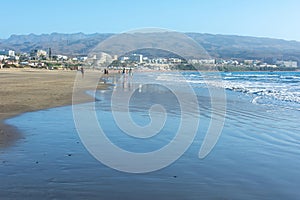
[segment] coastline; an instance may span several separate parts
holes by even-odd
[[[200,116],[194,115],[191,109],[187,111],[193,115],[189,115],[200,121],[196,134],[189,148],[172,164],[159,170],[148,173],[131,173],[121,172],[97,159],[93,156],[77,131],[72,112],[72,106],[66,106],[39,112],[31,112],[10,119],[6,122],[20,127],[25,138],[20,140],[14,145],[0,151],[1,158],[0,173],[3,182],[0,186],[0,196],[5,199],[50,199],[57,198],[80,199],[117,199],[121,197],[128,199],[141,199],[154,196],[160,199],[196,199],[200,196],[206,199],[217,199],[221,198],[236,199],[255,199],[263,197],[270,199],[282,198],[293,199],[299,196],[298,183],[300,179],[299,169],[299,133],[300,129],[297,122],[300,113],[296,110],[288,109],[280,109],[270,101],[268,105],[260,104],[253,104],[251,96],[237,91],[227,91],[226,117],[221,136],[218,140],[217,144],[205,159],[198,159],[199,151],[211,122],[211,98],[205,86],[200,85],[195,91],[199,101]],[[113,113],[109,107],[111,103],[111,91],[97,93],[98,100],[92,110],[96,112],[99,124],[109,140],[118,147],[130,152],[150,152],[169,144],[177,131],[182,118],[180,106],[180,102],[167,92],[163,86],[158,88],[144,87],[130,103],[132,119],[138,124],[144,124],[149,122],[148,112],[149,106],[158,103],[163,106],[170,115],[161,132],[154,137],[143,140],[129,136],[123,132],[113,119]],[[141,74],[135,73],[132,84],[151,84],[161,74]],[[171,84],[180,89],[182,83],[173,78],[173,74],[169,72],[168,77]],[[105,146],[99,146],[100,152],[105,152],[109,159],[115,154]],[[89,81],[89,72],[83,80],[79,72],[76,81],[82,82]],[[238,79],[242,82],[246,82],[252,77],[245,74]],[[136,163],[136,161],[118,157],[124,163],[120,166],[126,166],[127,162]],[[188,80],[201,80],[201,75],[195,76],[191,73]],[[254,82],[251,86],[260,88],[262,84]],[[79,109],[89,108],[89,104],[82,104]],[[121,78],[117,90],[124,86]],[[273,80],[273,75],[266,73],[267,78]],[[155,159],[164,159],[165,155],[161,154]],[[81,120],[91,128],[89,121]],[[268,83],[265,77],[261,77],[264,83]],[[277,80],[282,80],[283,76],[279,75]],[[112,77],[107,81],[111,82],[116,77]],[[89,85],[79,85],[85,88]],[[189,125],[195,124],[189,120]],[[125,92],[130,88],[124,87]]]
[[[72,99],[73,87],[77,71],[60,71],[55,70],[51,71],[47,70],[23,69],[6,69],[4,70],[0,70],[0,93],[1,97],[0,106],[0,149],[13,145],[16,141],[24,136],[20,133],[16,127],[5,124],[6,119],[14,117],[23,113],[63,106],[70,105],[72,104]],[[82,88],[82,95],[78,103],[83,103],[95,100],[84,92],[89,89],[90,89],[88,83],[85,88]],[[99,71],[90,71],[88,70],[84,73],[94,77],[99,77],[103,73]],[[110,85],[99,82],[98,89],[105,89]]]

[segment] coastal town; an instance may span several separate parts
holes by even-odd
[[[63,55],[57,54],[53,55],[51,48],[46,50],[42,49],[34,49],[29,52],[23,53],[16,52],[10,49],[6,49],[0,50],[0,69],[7,68],[35,68],[53,70],[77,70],[82,67],[88,68],[99,69],[103,70],[105,68],[113,70],[119,70],[125,68],[132,68],[146,70],[196,70],[194,69],[205,70],[234,71],[260,71],[272,70],[293,71],[299,69],[297,61],[289,60],[277,60],[270,63],[264,62],[263,60],[239,59],[222,59],[218,58],[202,59],[190,59],[186,60],[179,57],[149,57],[139,53],[134,53],[118,57],[117,55],[110,56],[110,55],[104,53],[87,55]]]
[[[57,0],[38,1],[34,0],[1,1],[0,67],[0,200],[153,200],[300,200],[300,41],[300,1],[294,0],[277,1],[247,0],[189,0],[185,1],[175,0],[148,1],[126,0],[91,0],[87,1]]]

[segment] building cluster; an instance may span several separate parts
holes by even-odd
[[[297,68],[297,61],[277,61],[271,64],[265,62],[261,60],[253,60],[247,59],[243,60],[239,59],[213,59],[215,58],[207,59],[192,59],[186,60],[179,58],[154,58],[150,59],[146,57],[141,54],[132,54],[128,56],[123,56],[118,59],[120,63],[132,65],[138,67],[165,70],[171,69],[179,65],[185,65],[190,64],[195,66],[214,67],[218,67],[231,66],[235,67],[240,68],[250,67],[259,69],[262,68]]]
[[[120,57],[114,56],[114,60],[118,60],[117,65],[111,65],[110,68],[112,68],[119,69],[120,67],[127,66],[138,68],[148,69],[161,70],[169,70],[173,67],[177,65],[186,63],[186,61],[180,58],[173,58],[175,57],[165,58],[161,57],[151,58],[145,56],[141,54],[130,54],[132,55],[122,56]]]
[[[202,60],[190,60],[190,63],[193,64],[211,65],[220,66],[233,66],[242,68],[245,67],[265,68],[285,68],[283,67],[290,68],[297,68],[297,61],[277,61],[274,63],[270,64],[265,62],[261,60],[253,60],[247,59],[243,60],[231,59],[206,59]]]
[[[181,58],[173,57],[158,57],[150,58],[141,54],[134,53],[132,54],[119,57],[117,55],[111,56],[102,52],[100,55],[95,55],[89,58],[85,55],[78,56],[52,55],[51,48],[47,49],[49,50],[35,49],[28,53],[17,54],[12,50],[0,50],[0,68],[13,66],[18,67],[29,67],[53,69],[53,65],[57,68],[64,68],[82,65],[85,64],[91,67],[99,67],[108,66],[108,63],[113,63],[109,65],[110,68],[119,69],[125,67],[131,67],[147,69],[162,70],[170,70],[176,68],[177,66],[188,65],[211,67],[222,67],[231,66],[239,68],[252,67],[259,69],[260,68],[297,68],[298,64],[296,61],[277,61],[271,64],[258,60],[251,60],[247,59],[243,60],[231,59],[195,59],[185,60]]]
[[[145,64],[170,64],[168,65],[176,64],[184,62],[185,61],[179,58],[163,58],[159,57],[155,58],[151,58],[151,59],[142,55],[143,54],[132,54],[128,56],[123,56],[118,59],[122,63],[128,63]],[[116,59],[116,56],[115,57]]]
[[[74,64],[83,63],[87,58],[87,56],[72,56],[72,57],[64,55],[52,55],[51,50],[51,48],[47,49],[49,50],[35,49],[33,50],[28,53],[15,53],[15,51],[11,50],[0,50],[0,66],[1,68],[10,67],[16,67],[20,68],[25,67],[40,68],[44,68],[53,69],[55,65],[56,67],[54,68],[61,68],[76,65]]]

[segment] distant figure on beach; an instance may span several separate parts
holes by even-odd
[[[109,74],[108,69],[104,69],[104,74],[108,75]]]
[[[125,74],[126,71],[125,68],[123,68],[122,73],[123,74]]]
[[[84,77],[84,68],[82,66],[80,69],[82,76],[83,79]]]
[[[133,76],[132,69],[131,67],[129,70],[129,76]]]

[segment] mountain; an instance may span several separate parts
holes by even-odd
[[[144,54],[146,49],[153,54],[157,53],[155,57],[164,57],[159,54],[163,52],[161,50],[178,55],[180,57],[188,59],[192,58],[201,59],[209,58],[209,56],[205,50],[200,47],[198,43],[183,33],[175,32],[166,32],[148,32],[124,33],[112,36],[99,44],[91,52],[92,54],[96,54],[100,52],[104,52],[113,55],[123,55],[128,54],[128,52],[136,53],[140,53],[146,56],[148,56]],[[170,57],[164,55],[166,57]]]
[[[254,59],[263,60],[271,63],[277,60],[294,60],[300,62],[300,42],[296,41],[290,41],[279,39],[229,35],[194,33],[186,33],[186,35],[192,38],[208,52],[210,56],[215,58],[232,59],[230,58],[239,59]],[[53,33],[51,34],[45,34],[37,35],[33,34],[25,35],[13,35],[7,39],[0,40],[0,49],[12,49],[18,52],[29,52],[33,49],[46,49],[51,48],[53,54],[76,55],[87,54],[101,42],[115,35],[108,33],[101,33],[89,34],[79,33],[69,34]],[[167,37],[171,39],[172,49],[176,50],[180,48],[180,41],[174,37]],[[155,40],[159,42],[162,37],[161,33],[152,33],[152,38],[156,38]],[[132,46],[137,47],[140,41],[129,38]],[[151,41],[143,41],[146,42],[150,44]],[[186,52],[187,55],[192,52]],[[118,48],[117,44],[114,48]]]
[[[295,60],[300,61],[300,42],[296,41],[289,41],[280,39],[276,39],[255,37],[244,36],[224,35],[201,34],[195,33],[187,33],[187,35],[194,39],[206,49],[211,56],[219,58],[255,59],[262,60],[267,60],[271,61],[273,59],[282,60]]]
[[[102,41],[111,36],[113,34],[89,34],[79,33],[69,34],[54,33],[50,34],[45,34],[37,35],[33,34],[25,35],[11,35],[8,39],[0,41],[0,49],[12,49],[18,52],[29,52],[34,49],[42,49],[46,50],[49,48],[51,48],[53,54],[75,55],[82,54],[86,54],[101,41]]]

